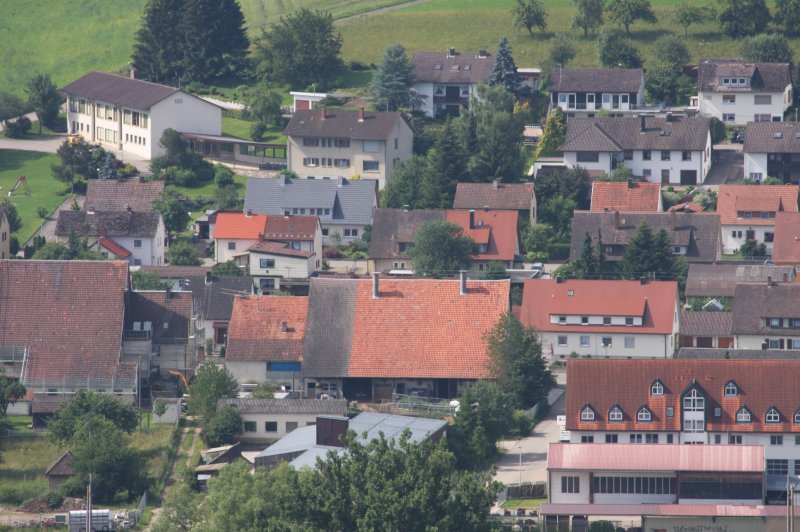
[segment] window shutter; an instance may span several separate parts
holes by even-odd
[[[780,349],[784,349],[784,339],[780,339],[779,342],[779,347]]]

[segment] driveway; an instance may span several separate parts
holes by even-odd
[[[733,183],[741,180],[743,176],[743,162],[742,145],[726,143],[714,145],[712,164],[711,168],[703,184],[705,186],[713,186],[728,183]]]
[[[36,236],[43,236],[47,242],[54,242],[57,240],[55,236],[55,230],[60,210],[61,211],[72,209],[72,198],[66,198],[61,204],[44,223],[25,245],[29,245]],[[85,196],[76,196],[75,200],[76,200],[81,210],[85,201]]]

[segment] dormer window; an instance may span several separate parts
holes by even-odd
[[[610,411],[609,409],[608,418],[609,422],[623,422],[623,412],[619,407],[615,405]]]
[[[591,406],[587,405],[581,410],[580,417],[581,421],[587,422],[591,422],[595,421],[595,413]]]
[[[796,424],[800,424],[800,409],[799,409],[795,412],[794,417],[794,423]]]
[[[663,396],[664,394],[664,387],[661,381],[660,380],[656,380],[651,386],[651,396]]]
[[[751,413],[745,406],[739,409],[736,415],[736,423],[751,423]]]
[[[725,386],[724,389],[724,397],[736,397],[738,394],[738,388],[734,381],[730,380]]]
[[[653,419],[651,413],[647,407],[641,407],[637,413],[637,422],[649,422]]]
[[[774,406],[766,412],[765,417],[765,421],[768,423],[778,423],[782,420],[780,414]]]

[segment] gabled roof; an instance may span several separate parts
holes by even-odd
[[[321,223],[334,223],[364,225],[372,223],[372,214],[377,202],[377,182],[373,180],[321,179],[293,179],[281,177],[276,179],[252,178],[248,180],[244,209],[261,214],[284,215],[286,211],[296,208],[330,209],[330,214],[319,216]]]
[[[92,71],[65,86],[60,90],[74,97],[100,101],[134,109],[147,110],[157,103],[180,90],[176,88],[127,77],[102,72]]]
[[[217,406],[231,406],[241,414],[292,414],[315,415],[333,415],[344,416],[347,412],[347,401],[343,399],[329,399],[325,400],[311,399],[269,399],[247,398],[220,398]]]
[[[550,73],[548,84],[548,90],[552,92],[603,92],[626,93],[637,93],[644,83],[644,74],[641,68],[634,69],[616,68],[554,68]]]
[[[372,226],[372,234],[369,255],[371,259],[404,259],[408,258],[406,251],[400,251],[399,244],[412,244],[418,228],[424,223],[432,221],[441,221],[445,219],[445,210],[421,209],[408,210],[380,208],[375,210]]]
[[[567,400],[566,404],[567,430],[606,431],[622,432],[635,431],[657,432],[664,431],[678,432],[682,430],[682,394],[695,385],[706,398],[706,432],[772,432],[777,433],[800,432],[800,424],[793,424],[793,416],[800,407],[800,388],[796,384],[796,377],[800,368],[800,360],[759,360],[623,359],[574,359],[567,366]],[[606,413],[615,403],[624,411],[623,422],[609,422]],[[653,416],[651,422],[635,422],[635,411],[645,404]],[[764,414],[774,405],[781,414],[780,423],[765,423]],[[746,406],[753,416],[750,423],[736,423],[736,412]],[[587,404],[595,411],[595,422],[580,421],[580,412]],[[664,396],[650,396],[651,385],[657,378],[663,384]],[[739,390],[735,397],[724,397],[724,386],[732,380]],[[673,417],[667,417],[667,406],[673,409]],[[721,417],[714,416],[715,408],[721,408]]]
[[[765,326],[765,318],[800,318],[800,284],[794,283],[784,283],[771,285],[763,284],[740,284],[736,286],[732,308],[733,317],[732,334],[786,337],[788,332],[784,329]]]
[[[800,123],[796,122],[749,122],[746,127],[744,149],[745,153],[800,153]]]
[[[262,214],[248,214],[240,212],[218,212],[213,233],[213,239],[235,239],[258,240],[264,231],[267,219],[267,216]]]
[[[308,297],[293,297],[271,296],[245,297],[236,296],[233,301],[233,309],[228,334],[226,357],[227,362],[273,361],[303,361],[303,349],[309,301]]]
[[[617,152],[625,150],[663,150],[704,151],[709,143],[709,119],[702,117],[683,118],[679,117],[665,118],[646,116],[635,117],[627,116],[610,118],[572,118],[567,123],[566,139],[560,150],[567,152]]]
[[[28,348],[28,356],[22,382],[28,386],[32,381],[70,379],[109,379],[113,377],[135,377],[135,367],[119,363],[125,306],[125,293],[128,286],[128,263],[121,261],[77,261],[1,260],[0,265],[0,285],[3,289],[0,304],[0,347]]]
[[[597,212],[610,211],[635,212],[661,212],[661,185],[657,183],[641,182],[609,182],[593,181],[592,186],[591,211]]]
[[[263,238],[269,240],[280,240],[284,239],[297,241],[304,240],[314,240],[319,224],[319,218],[316,216],[277,215],[267,216],[266,224],[263,230]]]
[[[722,225],[775,225],[775,218],[740,218],[737,213],[744,212],[775,212],[779,211],[792,212],[798,212],[798,195],[799,187],[795,185],[720,185],[718,190],[717,209]]]
[[[761,265],[742,265],[718,263],[716,264],[690,264],[687,275],[685,293],[686,297],[703,297],[712,296],[733,297],[736,285],[740,283],[765,283],[770,279],[776,282],[794,282],[795,276],[794,268],[789,266]]]
[[[723,58],[701,58],[698,69],[698,84],[699,92],[750,92],[754,91],[767,92],[783,92],[791,82],[790,65],[786,63],[752,63],[741,59]],[[739,76],[748,78],[750,85],[746,88],[736,88],[720,86],[719,78],[725,76]]]
[[[509,183],[495,182],[493,183],[458,183],[456,190],[453,207],[455,209],[482,209],[486,207],[493,210],[532,210],[534,198],[534,183]]]
[[[682,310],[680,320],[680,334],[692,336],[731,336],[732,312],[702,311],[688,311]]]
[[[105,237],[142,237],[151,238],[156,236],[161,218],[160,214],[156,212],[139,212],[119,211],[115,212],[95,211],[83,211],[61,210],[58,214],[55,232],[55,236],[66,237],[73,233],[78,236]]]
[[[635,234],[639,225],[646,223],[655,234],[662,228],[667,231],[673,245],[687,247],[686,260],[690,262],[699,262],[712,263],[717,260],[721,252],[719,216],[715,213],[679,213],[601,212],[575,211],[573,218],[571,239],[570,258],[574,260],[580,258],[585,234],[589,233],[593,240],[593,244],[597,246],[597,236],[599,231],[604,246],[626,246]],[[621,256],[611,256],[606,253],[606,260],[619,260]]]
[[[458,53],[452,57],[446,52],[416,52],[411,60],[412,75],[415,82],[447,83],[488,83],[490,77],[495,65],[495,57],[491,54],[487,53],[485,57],[479,57],[479,54],[471,52]]]
[[[310,288],[308,322],[305,341],[303,375],[311,377],[435,378],[476,379],[488,377],[488,358],[484,336],[508,310],[510,285],[508,281],[467,281],[467,295],[459,295],[459,280],[409,279],[379,279],[379,298],[372,298],[373,287],[371,280],[328,279],[312,278]]]
[[[45,471],[45,477],[55,477],[70,476],[73,474],[72,463],[73,454],[68,450],[62,453]]]
[[[484,210],[469,211],[465,210],[447,210],[445,217],[446,221],[458,224],[463,228],[465,234],[473,239],[476,243],[487,246],[486,252],[479,253],[473,256],[473,260],[487,261],[485,260],[513,261],[519,249],[517,231],[518,211]]]
[[[108,180],[91,179],[87,183],[86,201],[83,208],[88,211],[125,211],[129,210],[138,211],[153,211],[152,203],[164,191],[165,181],[141,181],[137,179],[121,180],[112,179]]]
[[[249,276],[221,276],[211,275],[211,283],[206,283],[206,277],[187,276],[180,284],[182,290],[192,292],[194,313],[206,320],[229,321],[231,317],[234,295],[252,295],[254,290],[253,278]]]
[[[288,243],[263,240],[252,245],[248,250],[250,253],[258,253],[276,255],[307,258],[313,256],[315,253],[311,251],[303,250],[296,250],[290,247]]]
[[[656,281],[643,284],[639,281],[617,280],[580,280],[568,279],[560,282],[556,279],[529,279],[524,282],[520,321],[539,331],[556,332],[615,332],[629,334],[671,334],[673,330],[673,321],[677,300],[677,283],[672,281]],[[551,322],[551,315],[573,315],[643,317],[642,326],[592,325],[563,325]],[[613,293],[623,295],[619,297],[613,297]]]
[[[98,245],[106,249],[116,257],[124,259],[130,256],[132,254],[126,248],[117,243],[111,239],[104,236],[97,241]]]
[[[152,323],[152,339],[157,343],[164,338],[176,338],[187,339],[190,334],[190,326],[193,308],[192,293],[188,292],[158,291],[132,291],[129,296],[125,322],[127,330],[133,330],[132,323],[148,321]]]
[[[298,109],[292,116],[284,131],[286,137],[328,137],[345,138],[355,140],[377,140],[388,141],[398,123],[405,120],[399,112],[364,112],[362,120],[362,112],[338,109],[332,110],[322,107],[315,109]]]
[[[778,212],[775,219],[775,232],[773,245],[772,260],[777,264],[800,264],[800,213]]]

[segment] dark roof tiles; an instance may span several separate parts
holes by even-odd
[[[488,82],[495,65],[495,58],[491,53],[482,58],[477,54],[468,52],[458,53],[454,56],[450,56],[447,52],[415,52],[411,62],[413,79],[417,82],[444,83],[468,83],[475,84]]]
[[[753,63],[740,59],[710,58],[701,58],[698,69],[698,87],[700,92],[751,92],[755,90],[770,92],[783,92],[791,82],[790,65],[786,63]],[[749,85],[745,87],[736,87],[720,86],[719,78],[724,76],[738,76],[747,77]]]
[[[453,205],[453,209],[481,209],[487,207],[493,210],[529,210],[533,208],[534,194],[534,183],[458,183]]]
[[[83,211],[61,210],[58,214],[55,232],[56,236],[66,237],[73,233],[79,236],[85,236],[98,237],[103,236],[112,237],[152,237],[156,236],[161,218],[160,214],[156,212],[135,212],[121,211],[115,212],[93,211]]]
[[[709,119],[701,117],[685,118],[675,117],[671,119],[652,117],[629,117],[607,118],[573,118],[568,121],[566,139],[560,150],[568,152],[617,152],[625,150],[659,150],[704,151],[709,143]],[[643,120],[645,124],[644,130],[640,127]]]
[[[550,73],[548,88],[551,92],[604,92],[627,93],[637,93],[644,83],[643,69],[605,68],[554,68]]]
[[[333,110],[320,107],[316,109],[296,110],[283,132],[287,137],[333,137],[364,140],[388,140],[399,121],[405,121],[399,112],[365,112],[361,120],[361,111]]]
[[[125,107],[142,110],[148,110],[157,103],[177,92],[176,88],[108,73],[93,71],[63,87],[62,91],[74,97],[100,101]]]
[[[164,191],[165,181],[140,181],[135,179],[131,180],[103,180],[93,179],[88,181],[84,210],[89,211],[124,211],[128,210],[148,212],[153,210],[152,203]]]

